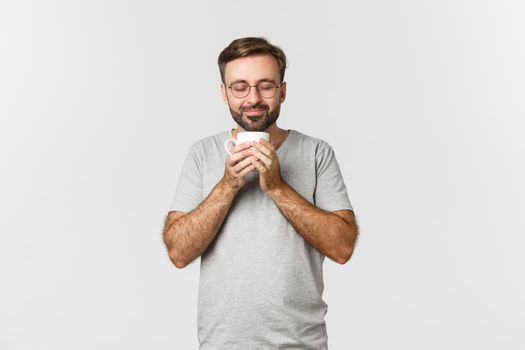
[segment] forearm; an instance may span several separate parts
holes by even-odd
[[[182,268],[188,264],[203,253],[212,241],[222,225],[235,197],[236,192],[225,185],[222,179],[214,188],[203,202],[196,208],[173,222],[167,229],[164,236],[165,242],[171,259],[177,267]]]
[[[357,234],[357,230],[352,227],[353,226],[342,218],[330,212],[325,211],[314,206],[305,199],[290,186],[284,180],[282,186],[268,193],[283,214],[298,233],[315,248],[323,254],[333,260],[339,263],[344,263],[349,259],[352,254]]]

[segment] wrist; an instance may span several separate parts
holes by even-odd
[[[240,188],[241,187],[237,188],[234,184],[231,184],[224,176],[219,183],[218,187],[220,188],[223,193],[224,196],[230,196],[235,197]]]
[[[284,180],[281,180],[276,186],[266,192],[274,200],[282,195],[286,189],[288,185]]]

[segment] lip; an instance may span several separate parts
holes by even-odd
[[[264,112],[264,110],[262,109],[258,110],[254,110],[246,111],[244,113],[249,116],[251,116],[262,115]]]

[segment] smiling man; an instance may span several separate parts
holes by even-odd
[[[358,234],[358,229],[343,179],[332,147],[324,141],[304,134],[294,129],[284,130],[277,126],[281,106],[286,97],[285,67],[286,57],[283,51],[263,38],[241,38],[234,41],[220,53],[218,61],[222,82],[220,89],[237,127],[202,139],[191,146],[183,166],[171,207],[166,219],[163,236],[171,261],[180,269],[201,256],[198,308],[198,337],[201,350],[222,349],[328,349],[325,317],[327,306],[322,297],[324,287],[322,266],[325,256],[340,264],[345,264],[352,255]],[[244,131],[266,131],[271,140],[235,145],[229,155],[223,147],[225,141]]]

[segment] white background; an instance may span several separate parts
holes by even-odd
[[[307,5],[304,1],[193,1],[102,1],[1,1],[0,10],[0,350],[37,349],[197,349],[196,315],[199,260],[180,271],[169,262],[161,237],[163,221],[170,204],[184,156],[191,142],[234,126],[220,95],[217,55],[231,40],[243,36],[265,36],[288,53],[288,98],[282,108],[279,124],[325,140],[334,146],[361,229],[360,241],[350,262],[342,266],[325,259],[325,299],[329,306],[326,318],[330,349],[525,349],[524,196],[525,68],[525,4],[521,1],[394,1],[378,0]]]

